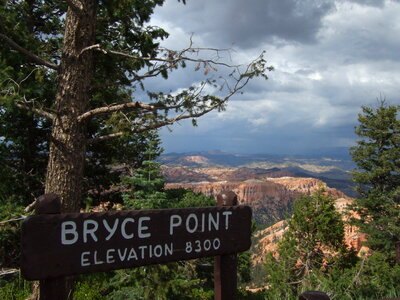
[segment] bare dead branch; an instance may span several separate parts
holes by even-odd
[[[96,44],[86,47],[84,49],[83,48],[79,54],[79,56],[83,54],[84,52],[95,49],[98,50],[96,49],[100,49],[100,44]],[[106,53],[105,51],[104,53]]]
[[[20,272],[20,270],[18,269],[10,269],[12,268],[8,269],[3,268],[1,269],[0,270],[0,277],[3,276],[16,273]]]
[[[36,99],[32,99],[28,100],[24,94],[21,95],[20,92],[22,83],[28,79],[38,68],[33,69],[27,76],[18,83],[14,79],[9,78],[2,82],[0,84],[7,83],[11,83],[4,89],[0,90],[0,95],[8,96],[19,99],[14,102],[17,107],[26,111],[29,111],[46,118],[52,120],[54,120],[56,116],[55,112],[45,108],[39,104],[40,107],[35,106],[36,102]]]
[[[201,59],[184,56],[184,53],[193,52],[197,53],[203,50],[218,51],[222,51],[218,49],[208,48],[187,48],[179,52],[174,51],[170,50],[164,50],[171,52],[166,58],[156,57],[144,57],[127,53],[125,52],[111,50],[107,50],[99,46],[101,45],[93,45],[89,50],[96,50],[101,52],[105,54],[111,54],[120,56],[132,59],[153,62],[158,62],[167,63],[173,66],[173,65],[178,63],[182,61],[188,61],[201,63],[205,63],[215,65],[219,65],[231,68],[238,66],[233,66],[223,62],[219,62],[211,59]]]
[[[148,71],[143,74],[137,74],[126,82],[125,83],[117,82],[112,82],[94,86],[93,89],[120,85],[143,80],[147,78],[159,76],[158,75],[163,71],[167,69],[173,69],[177,67],[177,64],[187,61],[198,63],[198,65],[195,69],[196,71],[200,69],[200,65],[203,64],[206,70],[205,74],[209,72],[210,69],[217,70],[217,68],[211,66],[214,65],[224,66],[224,67],[237,69],[240,65],[231,65],[218,61],[222,57],[218,54],[221,52],[226,52],[230,55],[230,49],[206,48],[201,47],[199,48],[192,48],[192,36],[188,47],[179,51],[175,51],[165,48],[160,47],[160,52],[164,53],[164,57],[144,57],[126,52],[102,49],[100,44],[91,45],[83,49],[80,54],[90,50],[94,50],[102,52],[104,54],[113,54],[131,59],[155,62],[155,64],[150,67]],[[202,51],[208,51],[216,53],[215,59],[204,59],[187,56],[184,54],[189,54],[193,55],[198,54]]]
[[[24,212],[28,212],[27,213],[32,211],[34,210],[37,203],[37,199],[35,199],[35,200],[26,207],[25,206]]]
[[[43,109],[39,108],[37,108],[20,103],[16,103],[15,105],[19,108],[24,109],[22,110],[30,111],[36,114],[51,120],[54,120],[56,117],[56,115]]]
[[[182,114],[178,116],[151,124],[140,127],[132,128],[131,133],[140,133],[145,131],[150,130],[156,129],[167,125],[171,125],[178,121],[185,119],[192,118],[197,118],[211,111],[217,107],[217,105],[213,106],[200,112],[192,114],[193,113]],[[118,133],[114,133],[94,138],[88,140],[88,144],[92,144],[103,141],[115,138],[120,137],[125,133],[121,132],[116,132]],[[139,125],[139,123],[134,125]]]
[[[122,111],[139,109],[148,110],[146,111],[154,110],[154,106],[145,104],[138,102],[130,102],[132,103],[127,103],[97,108],[84,113],[77,118],[78,122],[81,122],[88,119],[98,115],[105,114]]]
[[[181,114],[175,117],[171,118],[151,124],[142,126],[140,127],[132,128],[131,133],[139,133],[150,130],[157,129],[164,126],[171,125],[181,120],[187,119],[198,118],[210,112],[220,106],[229,99],[232,95],[236,93],[237,89],[236,91],[232,91],[226,97],[216,104],[196,113],[187,113]],[[119,132],[94,138],[88,140],[88,144],[92,144],[103,141],[115,138],[120,137],[125,133]],[[242,88],[244,86],[239,86],[238,90]]]
[[[141,75],[136,75],[128,81],[128,83],[132,83],[136,81],[140,81],[145,79],[147,78],[156,77],[161,73],[161,69],[163,68],[155,68],[151,70],[150,70],[145,73]],[[111,82],[109,83],[105,83],[100,85],[96,85],[91,88],[94,89],[107,87],[110,87],[124,84],[120,82]]]
[[[14,218],[3,221],[0,222],[0,226],[2,225],[6,225],[5,224],[17,221],[23,220],[27,217],[23,215],[22,216],[18,218]]]
[[[32,53],[26,49],[22,47],[16,43],[14,41],[4,34],[0,33],[0,38],[4,40],[10,47],[14,49],[28,57],[38,65],[42,65],[47,67],[51,69],[57,70],[59,68],[56,64],[47,61]]]
[[[140,133],[149,130],[153,130],[165,126],[171,125],[181,120],[188,119],[196,119],[216,109],[223,109],[226,102],[235,94],[244,88],[248,83],[252,77],[257,76],[265,70],[270,68],[265,68],[263,64],[259,65],[257,59],[253,63],[248,65],[244,72],[237,70],[238,74],[232,87],[228,89],[228,93],[224,98],[220,98],[211,96],[200,96],[208,81],[203,82],[199,87],[187,94],[183,95],[184,97],[188,96],[190,100],[184,99],[172,105],[150,106],[147,112],[142,110],[141,120],[137,122],[132,122],[130,133]],[[82,120],[99,114],[111,112],[121,112],[125,109],[120,104],[102,108],[100,112],[95,110],[84,114],[79,117]],[[89,139],[87,143],[91,144],[123,136],[125,132],[114,133]],[[165,119],[150,121],[154,115],[157,115],[157,111],[165,111]],[[167,111],[174,110],[182,113],[170,118],[166,118]],[[190,108],[187,108],[187,101],[190,101]],[[128,105],[134,107],[134,102]],[[146,118],[147,114],[150,118]],[[130,122],[129,118],[127,121]]]
[[[119,133],[114,133],[97,137],[89,139],[88,138],[87,144],[92,144],[108,140],[123,136],[124,133],[122,132],[117,132]]]

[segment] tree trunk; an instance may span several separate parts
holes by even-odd
[[[89,93],[92,76],[93,62],[92,51],[81,51],[95,43],[96,0],[81,1],[84,9],[80,12],[75,9],[68,8],[66,19],[62,53],[55,104],[55,108],[57,112],[57,117],[53,122],[52,132],[50,144],[50,152],[47,170],[45,188],[45,193],[54,193],[60,196],[62,201],[62,212],[74,212],[79,211],[82,194],[82,187],[86,146],[86,124],[77,121],[77,117],[85,111],[89,102]]]

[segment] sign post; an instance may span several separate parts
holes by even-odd
[[[28,280],[41,280],[42,290],[60,292],[60,289],[69,293],[67,276],[93,272],[106,271],[206,257],[217,256],[215,267],[216,276],[215,291],[223,296],[215,299],[235,299],[224,295],[226,289],[236,289],[236,253],[248,250],[251,244],[251,207],[232,205],[225,200],[227,194],[222,194],[220,202],[228,206],[164,209],[160,210],[114,211],[95,213],[72,213],[58,214],[60,205],[54,207],[54,203],[48,203],[48,210],[37,210],[38,214],[27,218],[22,225],[21,275]],[[40,299],[68,299],[68,295],[64,297],[55,296]],[[224,277],[229,275],[232,280]]]
[[[55,278],[41,279],[39,285],[39,290],[40,300],[53,300],[51,299],[67,300],[71,299],[72,293],[73,279],[66,277],[59,277]],[[35,205],[35,213],[38,215],[49,215],[60,214],[61,210],[61,200],[57,195],[53,194],[46,194],[39,197]],[[39,268],[43,262],[39,261],[38,260],[37,264]]]
[[[217,256],[214,259],[214,300],[223,300],[236,299],[237,289],[237,257],[236,253],[233,254]],[[221,207],[224,206],[237,206],[237,197],[235,193],[231,191],[220,193],[217,197],[217,206]]]

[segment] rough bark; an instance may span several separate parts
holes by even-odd
[[[62,212],[75,212],[79,210],[82,191],[82,186],[86,145],[86,122],[78,122],[78,117],[85,112],[88,106],[90,86],[92,77],[93,64],[92,51],[87,51],[81,54],[81,50],[95,43],[96,0],[91,0],[82,1],[83,9],[79,11],[69,8],[66,18],[64,38],[57,90],[55,102],[56,106],[57,116],[54,120],[50,144],[50,152],[46,178],[45,193],[54,193],[60,196],[62,200]]]

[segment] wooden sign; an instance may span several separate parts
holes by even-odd
[[[220,207],[189,208],[158,210],[124,211],[97,213],[86,213],[43,215],[30,216],[24,222],[22,228],[22,242],[21,273],[27,280],[35,280],[100,271],[104,271],[211,256],[230,254],[244,251],[250,248],[251,224],[251,209],[247,206],[226,206]]]

